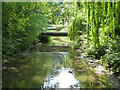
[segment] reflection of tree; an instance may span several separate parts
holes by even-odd
[[[49,59],[48,57],[44,57],[46,56],[41,54],[39,55],[32,55],[27,58],[27,60],[25,60],[25,61],[21,63],[22,62],[16,62],[16,64],[14,65],[18,70],[19,72],[15,72],[11,71],[9,72],[10,74],[6,77],[9,78],[10,82],[9,83],[5,82],[6,85],[4,86],[9,87],[19,87],[19,86],[23,80],[24,82],[24,83],[22,87],[30,87],[28,88],[34,87],[38,87],[42,86],[42,84],[44,80],[44,79],[46,76],[49,70],[51,69],[50,64],[52,64],[52,60],[49,56]],[[25,65],[29,67],[27,68],[24,69],[20,67],[22,66]],[[20,76],[19,74],[20,73]]]
[[[58,69],[62,67],[65,59],[64,54],[56,53],[42,53],[38,54],[38,52],[34,52],[27,56],[16,61],[18,62],[15,63],[10,65],[17,69],[17,71],[11,70],[5,72],[7,72],[6,76],[3,72],[3,78],[4,84],[3,82],[3,87],[8,87],[6,88],[12,87],[10,88],[16,87],[16,88],[20,87],[33,88],[38,88],[43,87],[43,83],[45,80],[45,79],[48,75],[55,76],[59,73],[58,70]]]

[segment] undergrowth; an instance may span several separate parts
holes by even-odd
[[[118,39],[113,39],[109,37],[108,36],[106,40],[104,40],[104,44],[100,44],[102,45],[96,47],[92,46],[86,49],[86,54],[91,57],[93,57],[97,59],[101,59],[103,65],[105,65],[108,69],[109,67],[109,71],[110,70],[117,74],[120,72],[120,40]]]

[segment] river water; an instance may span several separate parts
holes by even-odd
[[[12,63],[8,65],[7,64],[7,69],[3,71],[3,88],[93,88],[91,87],[97,88],[97,87],[101,88],[110,87],[110,85],[105,82],[101,82],[95,74],[91,71],[90,70],[83,62],[79,60],[77,62],[76,60],[73,56],[76,56],[72,54],[74,53],[68,52],[41,52],[38,50],[30,50],[22,54],[21,55],[21,56],[17,58],[17,60]],[[79,66],[76,65],[79,64]],[[75,60],[76,62],[74,62]]]

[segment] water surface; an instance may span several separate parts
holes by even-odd
[[[108,87],[109,85],[103,83],[98,80],[98,77],[87,68],[82,61],[79,60],[79,62],[75,64],[73,63],[75,60],[75,58],[71,57],[71,54],[67,52],[41,52],[37,50],[32,50],[22,54],[20,58],[18,58],[15,62],[8,65],[8,69],[3,71],[3,88],[78,88],[102,87]],[[78,67],[75,66],[79,63],[81,65]]]

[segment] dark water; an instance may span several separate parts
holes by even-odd
[[[109,87],[109,85],[105,83],[100,82],[95,74],[87,69],[84,69],[88,67],[86,66],[84,66],[82,62],[80,68],[76,67],[76,64],[73,64],[75,59],[72,56],[71,58],[71,54],[67,52],[44,52],[34,51],[30,51],[25,53],[13,63],[9,65],[8,66],[7,70],[4,70],[3,73],[3,88],[49,88],[77,88],[75,87],[79,88],[79,87],[83,88],[94,87],[98,87],[102,88],[105,87]]]

